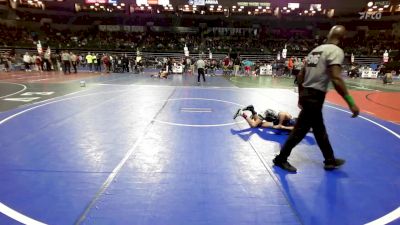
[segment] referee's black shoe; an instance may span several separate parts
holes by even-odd
[[[345,161],[346,160],[337,158],[333,160],[328,160],[323,163],[325,163],[324,168],[326,170],[332,170],[337,169],[344,164],[345,164]]]
[[[273,159],[273,161],[274,165],[280,167],[282,169],[292,173],[296,173],[297,171],[297,169],[288,162],[287,161],[283,161],[283,162],[277,159],[277,157]]]

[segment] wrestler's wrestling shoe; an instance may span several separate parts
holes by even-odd
[[[243,107],[243,111],[249,111],[253,112],[254,110],[254,106],[252,105],[250,105],[248,106],[244,108]]]
[[[235,120],[237,117],[242,115],[243,113],[242,109],[238,109],[233,118]]]

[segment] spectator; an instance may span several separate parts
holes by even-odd
[[[61,57],[63,64],[63,70],[64,74],[71,74],[71,57],[69,53],[67,52],[69,51],[63,51],[61,55]]]
[[[74,69],[74,73],[77,73],[77,68],[79,60],[78,61],[78,56],[71,52],[70,53],[71,61],[73,69]]]
[[[30,67],[32,59],[31,61],[31,57],[27,51],[23,57],[23,60],[25,68],[26,73],[27,72],[30,72],[31,71]]]
[[[91,53],[89,51],[85,58],[86,60],[87,66],[88,64],[89,72],[92,72],[93,64],[93,57]]]

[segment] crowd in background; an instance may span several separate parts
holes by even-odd
[[[187,74],[194,74],[197,68],[195,68],[196,63],[199,59],[204,61],[204,71],[206,75],[215,75],[217,70],[222,71],[222,75],[231,76],[243,75],[248,76],[271,75],[274,77],[289,77],[293,76],[296,78],[305,62],[304,58],[290,56],[286,59],[258,60],[243,58],[237,53],[232,53],[221,59],[207,57],[207,54],[199,55],[188,57],[165,57],[159,58],[155,57],[147,58],[140,55],[132,56],[125,54],[91,53],[76,53],[64,50],[54,53],[50,51],[46,51],[41,54],[27,52],[23,55],[13,54],[10,52],[6,52],[0,55],[0,66],[4,71],[23,70],[27,72],[36,71],[40,72],[45,71],[63,71],[65,75],[81,71],[99,73],[142,73],[145,68],[159,69],[159,78],[167,78],[169,75],[178,73]],[[399,69],[394,69],[385,70],[386,64],[362,66],[354,64],[344,68],[348,77],[360,77],[363,67],[371,67],[373,70],[380,71],[378,76],[382,76],[384,83],[392,84],[392,77],[400,73]]]
[[[40,31],[29,31],[25,29],[16,28],[0,25],[0,47],[8,48],[13,47],[26,47],[33,48],[39,40],[43,46],[49,46],[54,49],[76,49],[99,50],[117,50],[134,51],[139,48],[143,51],[160,51],[181,52],[186,44],[191,52],[198,52],[210,50],[214,53],[227,53],[232,51],[238,51],[244,53],[271,54],[277,54],[286,45],[289,52],[293,53],[294,55],[307,53],[319,44],[324,40],[306,30],[295,33],[291,33],[286,30],[275,30],[270,32],[266,30],[262,30],[255,34],[247,31],[233,34],[228,31],[223,32],[213,31],[204,31],[200,33],[182,33],[150,32],[152,31],[138,33],[118,32],[108,32],[100,31],[96,29],[92,30],[75,32],[67,31],[58,31],[53,29],[48,26],[44,26]],[[345,52],[349,53],[353,53],[358,56],[381,56],[385,50],[394,50],[399,48],[400,42],[389,35],[370,36],[362,35],[357,35],[351,38],[347,38],[343,47]]]

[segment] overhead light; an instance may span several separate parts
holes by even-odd
[[[383,8],[388,8],[390,6],[388,5],[384,5]]]
[[[369,2],[368,2],[367,6],[370,7],[372,7],[374,3],[371,1]]]
[[[245,8],[243,7],[245,6],[240,6],[241,9]]]
[[[368,9],[369,12],[373,11],[373,9],[369,8],[371,9]]]
[[[382,11],[383,11],[383,8],[380,8],[377,10]]]
[[[225,8],[224,11],[225,12],[228,10]]]
[[[286,10],[287,13],[290,13],[292,11],[290,10]]]
[[[233,9],[236,9],[236,6],[232,6]]]
[[[248,11],[248,15],[251,15],[251,13],[252,12]]]
[[[143,10],[144,10],[144,6],[140,6],[140,9]]]
[[[218,5],[218,8],[222,8],[222,5]]]
[[[266,6],[266,9],[270,9],[269,5],[267,8]]]
[[[379,8],[375,5],[371,8],[375,9]]]
[[[124,8],[125,4],[126,3],[121,3],[121,7],[122,5]]]
[[[266,9],[263,9],[263,12],[266,12]]]
[[[309,10],[304,10],[304,14],[305,12],[307,15],[308,11]]]
[[[238,9],[239,12],[243,11],[242,10],[242,8]]]
[[[210,11],[213,11],[214,9],[215,8],[210,8]]]
[[[283,10],[287,10],[287,7],[283,7]]]
[[[262,9],[262,7],[260,6],[258,6],[258,9]]]
[[[90,5],[90,8],[93,9],[95,7],[92,5]]]
[[[117,6],[117,3],[113,3],[113,6]]]
[[[118,9],[121,9],[121,6],[117,6]]]
[[[259,11],[258,7],[256,10],[255,8],[255,12],[258,12]]]

